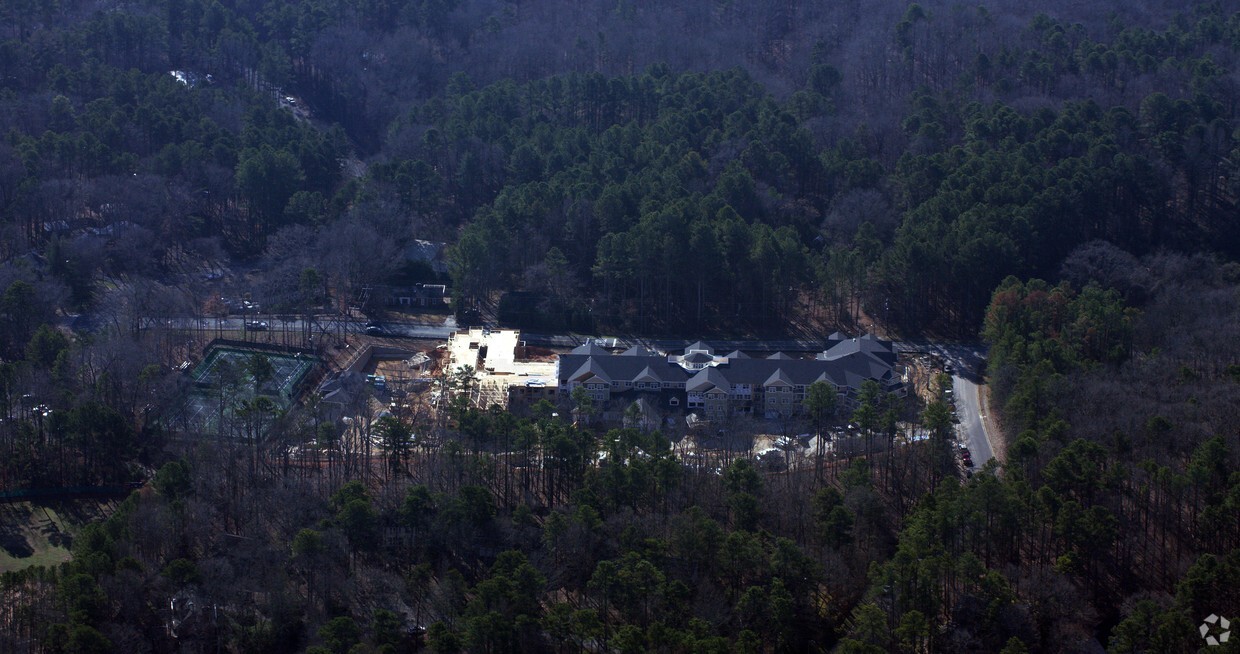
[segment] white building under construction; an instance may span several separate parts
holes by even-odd
[[[520,339],[520,332],[516,330],[473,328],[466,332],[455,332],[448,338],[449,370],[452,374],[464,367],[473,368],[476,384],[471,393],[471,403],[482,408],[496,406],[507,408],[511,401],[528,405],[543,399],[556,400],[556,362],[528,359],[526,346]]]

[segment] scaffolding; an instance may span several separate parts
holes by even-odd
[[[471,401],[475,407],[485,410],[492,406],[497,406],[502,409],[507,408],[509,396],[507,384],[502,384],[492,378],[483,380],[478,386],[478,390],[472,394]]]

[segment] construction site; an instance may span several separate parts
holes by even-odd
[[[447,345],[450,372],[455,373],[463,368],[473,369],[476,382],[471,392],[471,404],[483,408],[494,406],[508,409],[511,403],[528,406],[542,399],[555,401],[557,388],[556,371],[556,354],[549,350],[531,347],[520,340],[520,332],[515,330],[474,328],[464,332],[456,332],[450,336]]]

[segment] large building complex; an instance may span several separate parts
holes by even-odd
[[[556,367],[557,390],[562,399],[570,396],[576,388],[582,388],[596,404],[604,407],[637,402],[670,410],[700,411],[706,419],[719,419],[731,415],[753,415],[769,418],[789,417],[800,410],[808,387],[817,381],[829,384],[838,392],[842,407],[854,407],[862,384],[869,379],[878,383],[887,393],[905,394],[892,343],[867,335],[853,339],[836,332],[828,340],[825,349],[812,358],[796,358],[779,352],[763,357],[752,357],[738,351],[720,355],[702,341],[688,345],[680,355],[662,355],[636,346],[617,355],[591,342],[559,357]]]

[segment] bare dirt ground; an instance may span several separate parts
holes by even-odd
[[[524,356],[520,360],[533,361],[554,361],[559,357],[559,352],[553,349],[533,346],[526,346]]]
[[[442,374],[449,361],[449,356],[447,350],[436,347],[427,352],[431,357],[431,362],[429,370],[429,375],[434,376]]]
[[[1007,434],[1005,433],[991,404],[991,397],[989,385],[980,385],[979,390],[982,406],[984,426],[995,458],[1001,463],[1007,463],[1006,450],[1008,442]]]
[[[435,351],[434,345],[426,346],[411,346],[407,355],[402,358],[390,357],[372,357],[370,361],[362,370],[363,374],[371,374],[384,376],[391,383],[398,383],[408,379],[429,377],[433,359],[421,367],[411,367],[408,362],[412,358],[419,352],[429,354]]]

